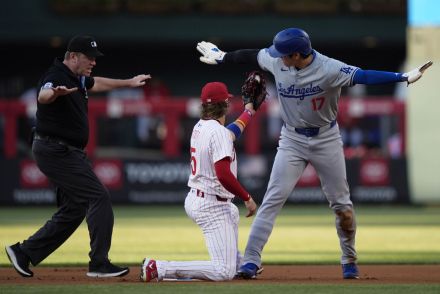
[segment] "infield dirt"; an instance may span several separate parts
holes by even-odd
[[[440,265],[360,265],[360,280],[343,280],[341,277],[341,271],[340,266],[330,265],[269,265],[264,267],[265,271],[255,280],[233,280],[228,283],[288,283],[305,284],[309,283],[318,284],[333,284],[352,283],[375,284],[413,284],[440,283]],[[101,279],[95,278],[89,278],[86,276],[87,268],[83,267],[40,267],[32,268],[35,277],[29,278],[24,278],[18,275],[12,267],[0,267],[0,284],[76,284],[139,283],[139,279],[140,267],[130,267],[130,272],[126,277]],[[175,283],[177,282],[163,281],[160,283]],[[178,283],[189,283],[187,281]]]

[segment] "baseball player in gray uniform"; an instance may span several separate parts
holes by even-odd
[[[356,224],[355,215],[347,181],[343,145],[337,122],[338,102],[342,87],[358,84],[377,84],[401,82],[414,83],[433,62],[428,62],[421,66],[406,73],[365,70],[328,57],[313,49],[307,32],[297,28],[289,28],[279,32],[273,39],[273,45],[268,48],[258,49],[244,49],[226,53],[210,42],[198,42],[197,49],[202,55],[199,59],[206,64],[235,63],[243,63],[252,64],[274,75],[281,111],[281,116],[284,122],[267,190],[262,203],[253,222],[244,257],[244,263],[237,272],[237,276],[246,279],[254,278],[261,270],[261,253],[272,231],[276,217],[302,174],[308,163],[312,164],[319,176],[323,192],[335,214],[337,231],[342,252],[341,260],[343,279],[359,279],[359,274],[355,244]]]

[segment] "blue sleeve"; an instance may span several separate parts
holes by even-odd
[[[401,82],[406,81],[407,78],[400,73],[380,71],[370,70],[366,70],[358,69],[355,74],[353,80],[353,84],[363,84],[370,85],[381,84]]]

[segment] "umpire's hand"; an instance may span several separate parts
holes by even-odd
[[[47,87],[43,87],[39,93],[38,100],[39,103],[43,104],[47,104],[51,103],[57,99],[57,97],[66,95],[79,90],[78,89],[77,87],[72,88],[68,88],[65,86],[59,86],[55,87],[49,86]]]
[[[151,76],[146,74],[142,74],[135,76],[128,81],[129,83],[128,87],[138,87],[143,86],[145,85],[147,80],[151,79]]]

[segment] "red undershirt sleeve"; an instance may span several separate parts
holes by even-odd
[[[236,196],[240,197],[244,201],[249,201],[250,197],[249,193],[244,189],[236,178],[232,173],[230,169],[230,161],[231,161],[230,157],[226,157],[216,162],[215,163],[215,169],[217,177],[225,189]]]

